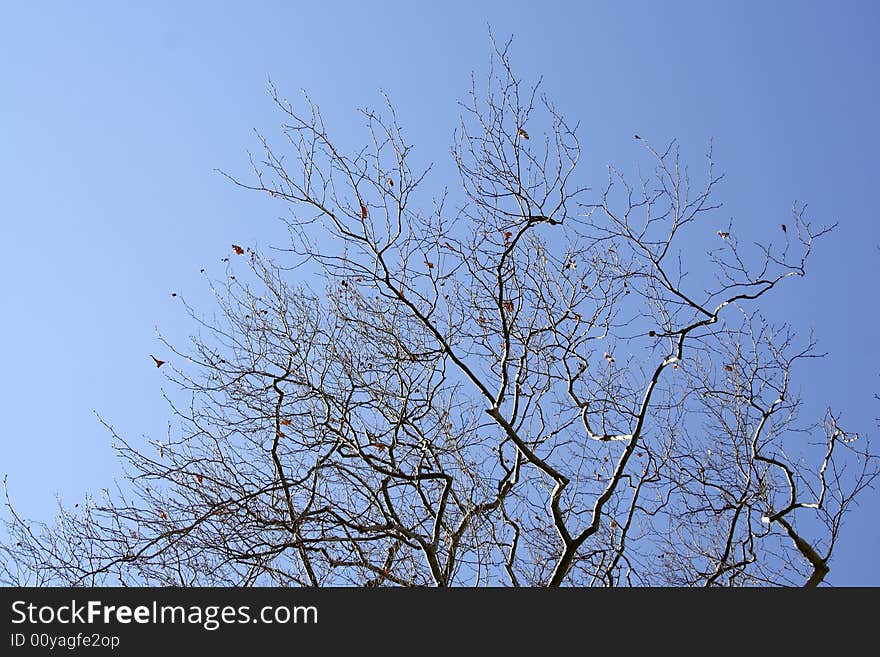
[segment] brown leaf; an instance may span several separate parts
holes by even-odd
[[[151,357],[154,361],[156,365],[157,368],[161,367],[166,361],[158,359],[155,356],[151,355]]]
[[[503,308],[508,312],[513,312],[514,308],[514,304],[513,302],[508,300],[503,303]]]
[[[604,355],[605,360],[610,364],[613,364],[615,361],[614,356],[606,352]]]
[[[245,252],[243,248],[241,246],[234,244],[232,244],[232,248],[237,255],[241,255]]]
[[[203,482],[203,478],[202,475],[198,474],[200,475],[196,475],[196,479],[199,485],[200,483],[200,486]]]
[[[284,432],[280,431],[276,431],[276,437],[286,437],[286,435]]]
[[[361,219],[366,220],[368,216],[368,211],[366,205],[360,202]]]
[[[167,514],[163,511],[158,512],[160,516],[163,520],[167,520],[168,518]]]
[[[529,140],[529,136],[527,132],[524,128],[519,128],[518,131],[518,135],[522,137],[526,140]]]
[[[425,263],[429,270],[434,268],[434,263],[426,260]]]
[[[389,186],[394,187],[394,181],[393,179],[389,177],[387,180]]]
[[[281,421],[280,419],[280,424],[284,426],[288,426],[291,425],[291,420],[287,419],[282,419]]]

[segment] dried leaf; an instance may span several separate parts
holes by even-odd
[[[365,204],[361,203],[360,205],[361,217],[364,220],[366,220],[368,216],[368,212],[367,208]]]
[[[237,255],[241,255],[245,252],[243,248],[241,246],[234,244],[232,244],[232,248]]]
[[[513,312],[514,308],[514,303],[511,301],[505,301],[503,304],[503,308],[508,312]]]
[[[281,421],[280,419],[280,424],[284,426],[288,426],[291,425],[291,420],[287,419],[282,419]]]
[[[518,131],[519,136],[523,137],[525,140],[529,140],[529,136],[527,132],[524,128],[519,128]]]
[[[166,361],[158,359],[155,356],[151,355],[151,357],[154,361],[156,365],[157,368],[161,367]]]

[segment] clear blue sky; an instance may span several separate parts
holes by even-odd
[[[267,76],[291,99],[305,88],[322,107],[332,131],[346,141],[357,136],[355,108],[379,103],[378,89],[388,91],[420,159],[446,165],[451,132],[472,71],[484,72],[488,56],[487,23],[501,37],[514,34],[514,61],[523,77],[545,74],[545,90],[568,117],[580,120],[586,178],[597,186],[608,162],[627,168],[640,157],[634,131],[658,143],[677,137],[696,168],[710,136],[716,138],[716,160],[727,176],[720,190],[724,216],[740,225],[777,227],[795,199],[809,203],[809,215],[819,223],[840,221],[840,228],[819,246],[809,275],[778,296],[775,310],[805,332],[811,328],[829,357],[801,371],[800,387],[818,418],[827,403],[843,413],[844,426],[878,434],[880,362],[875,334],[880,320],[875,283],[880,263],[878,93],[880,6],[874,2],[441,2],[302,2],[10,3],[0,5],[0,279],[3,289],[0,467],[25,515],[50,518],[56,493],[70,503],[111,482],[117,470],[108,435],[92,413],[96,410],[129,439],[163,434],[170,416],[160,393],[164,380],[147,355],[161,352],[156,328],[180,344],[192,329],[172,290],[206,311],[212,307],[198,269],[218,270],[231,242],[265,247],[281,240],[276,206],[225,181],[214,169],[247,174],[246,148],[255,148],[254,127],[270,133],[280,121],[265,93]],[[828,580],[836,584],[880,584],[880,494],[871,492],[851,519]]]

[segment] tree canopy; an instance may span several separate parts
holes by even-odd
[[[768,320],[761,311],[805,275],[814,244],[833,226],[814,226],[800,205],[761,236],[741,235],[731,223],[719,223],[716,171],[710,146],[699,175],[692,176],[675,142],[658,147],[637,134],[655,169],[633,178],[614,168],[598,187],[579,179],[579,132],[535,85],[516,77],[504,44],[498,45],[484,85],[474,82],[452,142],[457,184],[424,193],[434,183],[429,170],[414,169],[409,145],[390,101],[381,111],[362,110],[367,138],[362,148],[348,151],[335,143],[318,107],[308,99],[296,106],[269,88],[283,120],[281,147],[265,136],[251,176],[228,176],[235,184],[267,194],[288,207],[289,242],[275,256],[232,243],[228,275],[212,283],[217,305],[213,316],[187,305],[197,333],[188,347],[171,346],[153,358],[188,397],[188,404],[170,403],[178,424],[166,439],[144,446],[112,432],[128,478],[79,508],[61,508],[56,524],[38,525],[9,510],[0,579],[11,584],[531,586],[706,585],[818,585],[825,576],[848,509],[878,473],[870,446],[831,409],[821,418],[805,418],[793,382],[819,354],[813,338]]]

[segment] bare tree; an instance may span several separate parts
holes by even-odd
[[[825,576],[847,512],[878,471],[866,439],[846,431],[831,409],[820,421],[802,420],[793,378],[816,353],[814,342],[766,320],[759,310],[805,273],[813,243],[831,228],[812,226],[798,205],[784,226],[774,221],[771,244],[754,244],[729,225],[718,228],[711,147],[700,183],[691,179],[675,144],[657,149],[638,137],[656,169],[631,183],[615,168],[597,193],[575,182],[580,149],[576,131],[546,98],[513,75],[506,45],[497,47],[485,90],[473,86],[451,149],[461,186],[426,201],[421,196],[429,171],[416,170],[393,109],[362,112],[370,140],[349,155],[333,141],[316,106],[307,100],[303,113],[269,89],[284,119],[281,150],[264,137],[252,180],[231,179],[289,205],[290,244],[275,258],[236,245],[230,259],[247,267],[212,284],[220,312],[210,319],[186,305],[200,334],[167,366],[189,403],[169,402],[179,424],[162,442],[136,446],[112,430],[128,479],[77,509],[62,508],[53,526],[27,522],[9,505],[7,544],[2,546],[2,581],[15,584],[288,585],[818,585]]]

